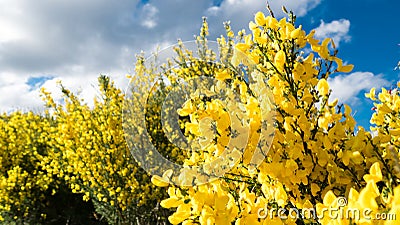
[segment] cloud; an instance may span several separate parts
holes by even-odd
[[[109,75],[124,90],[128,82],[124,74],[132,73],[136,54],[144,50],[147,56],[159,46],[163,47],[175,43],[179,37],[184,41],[193,40],[193,35],[198,34],[202,20],[202,16],[208,16],[211,36],[210,41],[224,33],[223,21],[230,19],[236,28],[246,28],[256,11],[261,10],[265,11],[265,1],[252,0],[248,1],[240,0],[205,0],[201,1],[165,0],[151,0],[147,1],[133,0],[121,0],[113,2],[106,0],[61,0],[56,2],[45,0],[32,1],[28,0],[15,0],[11,1],[0,1],[0,90],[2,94],[0,98],[0,111],[8,111],[27,107],[36,108],[44,105],[40,99],[38,90],[42,85],[59,96],[59,91],[55,83],[58,79],[62,80],[65,86],[73,91],[81,90],[81,95],[90,103],[96,94],[97,77],[101,74]],[[273,1],[272,6],[274,10],[280,11],[280,5],[285,4],[288,9],[292,9],[300,16],[305,15],[308,10],[316,6],[320,0],[290,0],[286,1]],[[53,78],[32,86],[28,84],[33,78],[50,76]]]
[[[232,28],[236,31],[243,28],[247,29],[249,21],[254,19],[254,14],[259,11],[262,11],[268,14],[266,7],[266,1],[254,0],[224,0],[219,6],[214,6],[210,7],[207,11],[208,17],[212,20],[219,21],[220,25],[225,21],[231,21]],[[277,17],[282,17],[284,14],[282,10],[282,5],[284,5],[288,10],[292,10],[296,15],[300,17],[306,15],[308,11],[316,7],[320,2],[320,0],[279,0],[275,1],[269,1],[272,10]]]
[[[348,75],[339,75],[332,78],[328,78],[328,82],[332,90],[332,94],[330,98],[332,99],[338,98],[340,102],[344,103],[353,104],[358,101],[357,95],[363,91],[367,92],[374,87],[378,89],[382,87],[390,84],[390,82],[385,79],[382,74],[376,75],[370,72],[355,72]]]
[[[47,80],[50,80],[54,78],[55,77],[49,76],[43,76],[39,77],[29,77],[26,83],[27,84],[30,86],[30,91],[40,88]]]
[[[0,2],[0,64],[0,77],[4,76],[4,81],[0,78],[1,93],[8,93],[0,96],[0,111],[9,111],[16,108],[33,107],[41,107],[43,104],[40,99],[38,90],[40,86],[50,87],[51,82],[47,81],[43,84],[33,87],[26,83],[34,77],[41,77],[51,74],[55,77],[52,81],[55,85],[55,80],[61,79],[66,86],[74,91],[81,90],[83,96],[89,103],[97,93],[93,87],[97,84],[97,77],[101,74],[106,74],[111,76],[121,88],[125,88],[127,81],[125,74],[133,71],[135,55],[142,50],[153,51],[157,45],[168,43],[176,43],[177,38],[192,39],[200,26],[203,12],[209,5],[207,1],[195,2],[189,5],[189,9],[185,8],[188,4],[181,1],[153,1],[143,5],[139,1],[123,0],[112,2],[105,0],[96,0],[80,1],[76,0],[52,2],[41,0],[33,2],[28,0],[18,0],[10,2]],[[189,12],[187,18],[180,13],[185,10]],[[56,93],[58,88],[51,88]],[[177,5],[169,8],[169,4]]]
[[[156,7],[148,3],[147,4],[143,6],[142,13],[143,14],[142,19],[141,25],[150,29],[155,27],[157,24],[157,14],[159,11]]]
[[[1,113],[6,112],[10,112],[15,109],[24,111],[29,110],[36,110],[42,106],[43,104],[36,90],[33,90],[32,86],[33,84],[28,84],[27,80],[21,77],[15,76],[14,74],[6,73],[0,73],[0,91],[1,95],[0,100],[0,107]]]
[[[325,23],[322,19],[321,24],[315,29],[316,33],[315,32],[315,37],[319,39],[332,38],[337,48],[340,44],[342,42],[348,42],[351,40],[351,36],[347,33],[349,33],[350,25],[350,21],[346,19],[341,19],[339,20],[335,20],[329,23]]]

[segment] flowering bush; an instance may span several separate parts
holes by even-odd
[[[196,40],[197,52],[191,52],[181,41],[175,49],[176,56],[160,67],[146,61],[142,55],[138,56],[129,97],[116,87],[108,77],[100,76],[99,81],[100,96],[95,99],[92,108],[82,102],[79,97],[60,84],[65,104],[56,104],[50,94],[43,89],[42,94],[49,110],[42,115],[18,112],[0,116],[0,219],[8,223],[46,222],[45,199],[58,192],[66,185],[71,193],[93,203],[96,212],[112,224],[273,224],[399,224],[396,217],[400,212],[400,165],[399,161],[400,137],[400,98],[398,90],[383,90],[377,95],[374,88],[367,95],[375,104],[371,132],[357,125],[351,114],[351,107],[338,104],[338,99],[330,99],[331,91],[327,80],[332,74],[350,72],[354,66],[343,64],[333,41],[328,38],[321,41],[314,38],[314,31],[307,33],[295,23],[295,16],[291,13],[281,19],[258,12],[249,26],[251,34],[241,31],[235,36],[228,23],[225,24],[226,34],[218,39],[219,54],[209,47],[207,23],[204,19],[200,34]],[[146,147],[140,161],[132,146],[149,146],[136,135],[149,134],[151,145],[165,158],[181,166],[171,169],[153,165],[151,160],[155,153]],[[183,83],[197,87],[177,109],[164,107],[166,102],[177,100],[170,96],[181,88]],[[177,114],[179,130],[188,142],[182,143],[169,132],[176,132],[165,121],[164,111]],[[141,91],[149,89],[145,84],[151,74],[157,79],[145,102],[135,101],[142,99]],[[163,174],[147,174],[143,168],[161,170]],[[138,121],[138,115],[144,116],[145,121]]]
[[[61,89],[65,96],[65,106],[55,104],[49,93],[43,90],[48,105],[54,111],[50,116],[56,119],[55,132],[48,137],[52,140],[53,157],[46,164],[52,166],[47,170],[70,185],[71,193],[81,193],[85,201],[91,200],[99,214],[105,217],[110,224],[141,223],[152,223],[161,219],[168,210],[158,209],[157,200],[165,196],[165,192],[151,184],[150,178],[135,162],[126,146],[121,123],[122,107],[124,96],[120,90],[115,87],[108,77],[103,76],[99,77],[99,86],[101,93],[101,99],[95,99],[94,107],[90,108],[67,89],[61,85]],[[151,125],[156,123],[157,117],[156,111],[149,111],[149,116],[155,120],[150,122]],[[157,106],[150,104],[150,109],[155,110]],[[164,149],[168,149],[167,145]]]
[[[57,188],[58,182],[46,170],[45,165],[41,163],[47,160],[48,154],[51,149],[49,145],[49,134],[51,131],[51,120],[43,116],[36,115],[31,112],[25,114],[18,112],[7,115],[3,114],[0,118],[0,161],[1,159],[0,168],[0,208],[1,212],[0,217],[1,220],[17,221],[29,221],[33,219],[40,219],[41,214],[40,210],[44,208],[43,201],[47,195],[52,194]]]
[[[208,74],[214,74],[218,81],[211,90],[217,90],[221,87],[233,91],[239,89],[238,99],[240,107],[245,109],[240,122],[250,128],[249,140],[243,149],[226,149],[238,158],[231,170],[220,178],[205,184],[188,187],[175,185],[168,174],[154,182],[164,187],[166,181],[172,182],[168,189],[169,197],[161,202],[161,207],[177,209],[168,219],[173,224],[316,224],[397,224],[395,218],[379,221],[377,215],[394,215],[398,210],[399,156],[397,138],[398,123],[397,92],[383,90],[376,105],[377,111],[370,121],[376,125],[377,136],[373,136],[361,127],[356,127],[356,123],[351,115],[351,108],[346,105],[337,105],[338,100],[329,100],[330,90],[327,78],[334,73],[352,71],[353,65],[344,65],[332,40],[328,38],[321,42],[313,37],[314,30],[308,34],[300,27],[295,27],[295,16],[289,12],[288,17],[278,20],[272,16],[265,16],[261,11],[255,15],[255,21],[248,24],[252,34],[246,35],[242,31],[238,34],[237,43],[233,46],[234,37],[228,26],[227,31],[228,40],[222,37],[219,42],[225,52],[235,52],[227,58],[235,66],[256,64],[256,69],[247,73],[250,79],[264,81],[273,94],[275,101],[272,106],[276,111],[274,138],[267,156],[255,170],[251,165],[251,157],[258,148],[264,153],[265,140],[259,138],[263,119],[262,108],[271,106],[255,101],[261,94],[259,88],[257,93],[248,90],[252,88],[246,78],[232,70],[219,71],[218,67]],[[226,109],[218,105],[218,99],[206,98],[193,94],[178,112],[180,116],[190,115],[190,120],[185,122],[185,131],[188,139],[207,139],[207,143],[202,145],[202,151],[189,152],[188,160],[183,163],[189,166],[216,160],[227,145],[229,138],[238,139],[227,124]],[[189,72],[180,73],[187,77],[205,75],[204,67],[190,66]],[[294,217],[287,214],[292,208],[298,212],[306,209],[314,215]],[[211,117],[215,122],[214,129],[210,129],[199,121],[203,118]],[[183,173],[182,179],[189,179],[189,183],[201,182],[201,178]],[[281,212],[268,217],[260,217],[260,209]],[[369,209],[368,215],[344,214],[350,210],[364,210]],[[179,56],[186,61],[195,61],[190,54]],[[342,214],[333,216],[326,209],[336,209]],[[373,89],[369,97],[375,101]],[[343,204],[343,196],[349,200]],[[202,29],[207,30],[206,22]]]

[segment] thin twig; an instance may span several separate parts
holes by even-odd
[[[274,14],[272,10],[268,1],[267,2],[267,9],[272,17],[275,18]]]

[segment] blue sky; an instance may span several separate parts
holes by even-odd
[[[355,65],[355,70],[363,70],[370,71],[374,73],[392,73],[392,70],[400,57],[400,46],[396,45],[400,42],[400,29],[398,29],[398,21],[396,17],[399,13],[400,5],[400,1],[388,0],[377,1],[367,0],[358,0],[346,1],[341,0],[337,1],[324,1],[317,7],[309,12],[308,16],[299,18],[298,22],[304,25],[307,29],[311,29],[319,25],[320,20],[329,21],[336,20],[340,18],[345,18],[351,22],[349,34],[352,40],[340,47],[340,54],[347,58]]]
[[[174,44],[178,38],[188,42],[198,33],[202,16],[207,16],[211,35],[210,39],[214,39],[224,33],[223,22],[229,20],[235,31],[246,27],[256,12],[260,10],[266,12],[265,1],[254,0],[121,0],[113,2],[106,0],[62,0],[55,2],[43,0],[5,0],[0,2],[0,70],[0,111],[11,111],[17,109],[41,109],[43,104],[37,91],[43,86],[53,93],[57,99],[61,95],[55,83],[61,79],[65,86],[80,92],[82,96],[89,104],[98,93],[94,87],[100,74],[106,74],[112,77],[120,88],[125,88],[127,84],[126,73],[132,73],[135,55],[143,50],[147,55],[159,47],[163,48]],[[339,74],[329,79],[333,92],[333,97],[339,97],[343,102],[351,105],[355,113],[355,117],[362,126],[369,127],[372,103],[364,98],[364,93],[372,87],[385,87],[390,88],[395,85],[399,77],[399,71],[392,70],[400,59],[400,31],[396,20],[400,6],[400,2],[393,0],[270,0],[271,5],[278,17],[283,15],[280,9],[283,4],[298,15],[298,24],[302,24],[306,30],[316,29],[318,38],[331,37],[335,39],[339,48],[339,56],[347,62],[355,65],[354,71],[349,74]]]
[[[398,20],[396,19],[400,8],[400,2],[392,0],[374,1],[376,0],[354,0],[350,1],[340,0],[334,1],[323,1],[315,8],[309,11],[306,16],[298,19],[298,23],[303,25],[308,30],[317,27],[321,20],[328,22],[340,19],[347,19],[350,23],[350,28],[348,33],[350,40],[341,44],[339,48],[339,56],[348,62],[355,65],[353,72],[369,72],[377,76],[382,79],[373,78],[369,81],[377,87],[383,86],[387,88],[396,88],[396,83],[399,79],[399,71],[395,71],[394,68],[400,59],[400,29],[398,29]],[[358,122],[365,127],[369,127],[369,120],[373,111],[371,111],[372,103],[364,97],[365,90],[361,90],[354,98],[346,103],[350,104],[355,112],[355,117]],[[349,89],[345,89],[340,92],[349,92]]]

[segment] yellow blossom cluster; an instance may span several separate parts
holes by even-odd
[[[21,223],[29,221],[32,219],[40,219],[41,210],[45,207],[43,200],[50,193],[54,193],[59,182],[46,170],[52,165],[41,163],[48,160],[48,155],[51,150],[50,140],[49,135],[55,131],[51,128],[53,120],[43,115],[37,115],[31,112],[26,113],[16,112],[8,115],[4,114],[0,116],[0,220],[13,221]]]
[[[315,31],[307,32],[295,24],[296,17],[291,12],[281,20],[258,11],[249,26],[250,34],[242,30],[235,37],[229,23],[225,23],[226,35],[218,39],[218,52],[209,47],[207,22],[204,18],[200,34],[196,39],[197,52],[190,51],[181,40],[175,49],[176,57],[161,65],[155,65],[145,60],[143,55],[138,56],[135,71],[127,97],[107,76],[99,76],[100,95],[94,100],[94,107],[89,107],[76,95],[60,84],[64,97],[64,104],[56,103],[49,92],[41,90],[48,109],[43,115],[18,112],[0,115],[0,220],[26,223],[32,214],[44,217],[40,205],[47,196],[56,193],[60,184],[67,184],[71,191],[94,203],[97,212],[104,216],[110,224],[134,224],[142,222],[154,224],[167,218],[171,224],[241,225],[250,224],[320,224],[324,225],[349,224],[399,224],[400,210],[400,93],[397,89],[389,90],[383,89],[377,95],[374,88],[366,96],[374,102],[371,132],[357,126],[349,106],[338,104],[339,99],[330,99],[331,91],[327,80],[331,74],[351,72],[353,65],[344,65],[332,39],[318,40],[314,38]],[[164,169],[163,165],[156,165],[150,160],[158,154],[154,150],[177,165],[174,169],[165,170],[162,174],[146,173]],[[175,95],[187,87],[196,87],[183,100]],[[167,118],[175,114],[178,128]],[[151,90],[143,103],[142,93]],[[149,144],[142,139],[144,133],[149,136]],[[156,83],[148,82],[150,77],[156,77]],[[131,146],[145,147],[139,152]]]
[[[61,85],[61,90],[64,94],[65,105],[56,105],[50,94],[43,90],[45,99],[52,110],[51,117],[55,118],[55,132],[47,137],[51,140],[52,156],[41,163],[48,166],[47,171],[60,179],[64,180],[69,185],[72,192],[82,194],[85,201],[91,200],[99,213],[107,218],[108,222],[112,224],[125,223],[129,221],[139,221],[142,217],[145,221],[152,209],[157,207],[157,199],[165,195],[162,189],[155,187],[150,181],[150,177],[137,164],[133,158],[126,144],[122,126],[122,106],[124,99],[124,95],[120,89],[116,88],[112,81],[107,76],[100,76],[99,81],[100,96],[95,99],[93,109],[85,104],[75,95]],[[149,123],[156,141],[160,145],[163,137],[158,137],[161,129],[157,130],[160,125],[156,123],[159,118],[157,105],[149,103],[149,118],[153,118]],[[164,149],[169,149],[168,146],[158,146]]]
[[[210,72],[204,72],[204,67],[182,68],[182,74],[188,78],[211,75],[217,80],[204,95],[192,95],[177,112],[188,120],[183,121],[185,134],[189,140],[195,140],[196,151],[188,151],[188,160],[183,161],[186,166],[215,164],[215,167],[222,168],[227,164],[231,166],[229,171],[224,171],[222,177],[206,184],[196,185],[196,180],[201,180],[202,176],[181,176],[185,179],[189,179],[193,186],[179,186],[172,180],[168,190],[169,197],[160,203],[164,208],[176,208],[176,212],[169,217],[171,224],[259,224],[397,224],[397,218],[376,220],[376,215],[388,212],[398,212],[399,139],[398,112],[399,103],[397,91],[383,90],[376,105],[377,111],[370,122],[377,124],[377,135],[373,136],[362,127],[357,127],[348,105],[338,105],[338,100],[329,99],[331,91],[327,79],[333,73],[350,72],[354,65],[343,65],[332,39],[316,40],[313,31],[307,34],[301,27],[295,27],[295,16],[291,13],[279,20],[272,16],[266,16],[259,11],[249,26],[252,33],[247,35],[241,30],[235,40],[227,23],[227,37],[220,37],[219,42],[223,55],[220,59],[231,63],[225,68],[216,67]],[[273,140],[269,143],[259,137],[266,105],[276,112],[273,125],[275,129]],[[328,217],[324,208],[336,208],[342,209],[371,210],[371,217]],[[252,92],[251,80],[259,79],[265,83],[273,95],[274,102],[262,102],[258,99],[259,93]],[[228,114],[231,108],[217,98],[212,98],[214,90],[224,89],[228,96],[236,100],[237,108],[243,109],[243,113]],[[301,210],[311,208],[317,213],[314,217],[287,217],[291,209]],[[249,160],[258,151],[267,155],[256,169],[249,164]],[[286,210],[284,215],[275,214],[270,217],[259,216],[259,209],[277,211]],[[246,145],[242,148],[230,148],[230,143],[236,140]],[[168,176],[163,176],[163,183],[153,179],[156,185],[168,186]],[[185,61],[197,61],[189,54],[178,54]],[[235,123],[241,123],[241,133],[234,129]],[[347,198],[346,205],[337,205],[341,198]],[[232,157],[222,157],[225,161],[219,162],[225,150]],[[240,67],[247,69],[244,75],[238,71]],[[374,101],[375,95],[373,89],[369,95]],[[248,139],[240,137],[242,131]],[[269,151],[265,151],[264,145],[270,147]],[[203,30],[209,27],[204,23]]]

